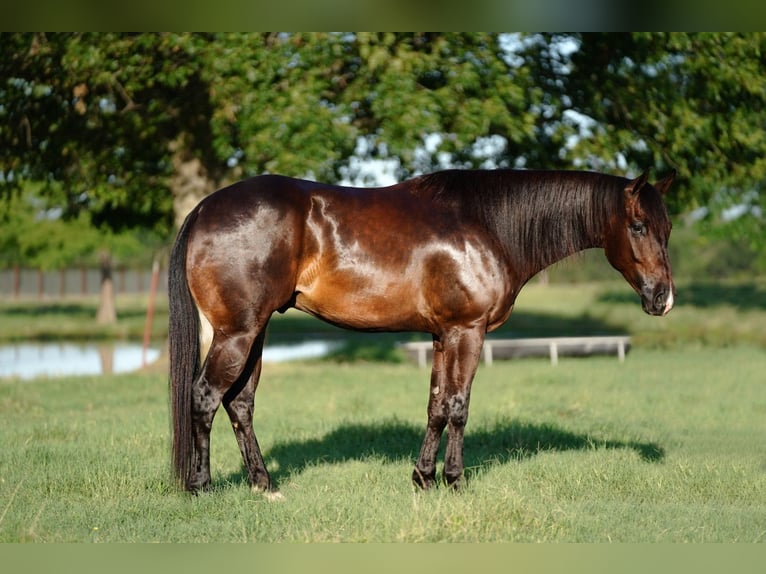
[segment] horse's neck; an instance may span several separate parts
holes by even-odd
[[[516,225],[512,231],[514,235],[508,243],[508,255],[513,269],[525,282],[538,273],[553,264],[585,250],[593,248],[604,248],[603,229],[606,223],[601,215],[592,213],[592,202],[584,199],[579,204],[563,206],[540,217],[533,215],[527,218],[522,225]]]
[[[607,215],[612,208],[611,194],[619,183],[618,178],[591,172],[560,172],[502,170],[483,172],[449,170],[414,179],[417,193],[423,194],[481,223],[503,246],[512,274],[520,280],[526,280],[555,262],[588,248],[603,247]]]

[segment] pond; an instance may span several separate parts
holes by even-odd
[[[144,362],[143,346],[139,343],[69,343],[65,342],[45,343],[26,343],[0,345],[0,377],[11,377],[27,379],[43,376],[52,377],[70,375],[95,375],[131,372],[141,367]],[[150,364],[158,359],[160,353],[159,348],[151,347],[146,350],[145,363]]]
[[[266,344],[263,353],[263,362],[282,362],[301,359],[320,358],[339,348],[343,345],[342,341],[313,340],[295,343],[285,344]]]
[[[42,343],[25,343],[0,345],[0,378],[8,378],[31,379],[37,377],[53,377],[69,375],[96,375],[132,372],[142,367],[144,363],[151,364],[160,357],[160,349],[157,345],[147,349],[145,358],[141,343],[70,343],[64,342]],[[280,362],[299,359],[316,358],[324,356],[339,346],[340,342],[316,340],[290,344],[268,345],[264,348],[264,362]]]

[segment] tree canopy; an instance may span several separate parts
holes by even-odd
[[[585,34],[580,36],[578,49],[571,55],[571,71],[563,77],[557,101],[571,102],[569,107],[592,120],[589,137],[580,138],[566,156],[574,163],[587,162],[596,167],[618,165],[616,158],[621,157],[628,166],[646,166],[658,169],[677,168],[681,176],[680,192],[671,196],[677,212],[701,206],[718,213],[733,206],[766,207],[761,191],[766,175],[766,34],[725,34],[637,33],[633,34]]]
[[[43,185],[39,194],[66,219],[94,229],[167,238],[191,206],[205,194],[231,181],[266,171],[333,182],[356,177],[357,159],[386,159],[393,163],[397,179],[447,166],[476,167],[583,168],[633,175],[648,168],[660,175],[672,167],[680,172],[672,206],[676,214],[703,207],[711,224],[725,222],[736,208],[746,216],[714,228],[764,244],[762,185],[766,176],[765,34],[546,34],[434,33],[72,34],[3,33],[0,38],[0,179],[8,198],[29,181]]]

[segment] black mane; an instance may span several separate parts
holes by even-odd
[[[496,234],[511,260],[540,270],[568,255],[603,244],[604,226],[608,215],[624,203],[623,189],[629,180],[620,177],[592,172],[570,171],[493,170],[489,171],[447,170],[419,177],[423,191],[437,202],[451,205],[464,217],[472,218]]]

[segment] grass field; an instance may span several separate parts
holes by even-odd
[[[634,350],[623,365],[613,358],[567,359],[555,367],[540,359],[481,367],[474,388],[466,442],[467,488],[457,495],[444,488],[425,493],[414,491],[408,479],[425,423],[426,373],[410,365],[313,363],[267,366],[257,400],[257,430],[271,471],[286,499],[272,503],[248,492],[234,438],[223,415],[216,420],[213,436],[213,492],[195,498],[176,491],[169,481],[167,401],[164,376],[152,374],[0,384],[0,541],[504,541],[757,542],[766,539],[766,453],[762,442],[766,427],[766,396],[762,384],[766,352],[750,347],[678,351]]]
[[[555,368],[545,359],[528,359],[480,367],[474,387],[465,444],[468,486],[457,495],[444,487],[425,493],[413,490],[409,478],[425,425],[428,373],[408,363],[371,361],[377,356],[402,360],[386,343],[394,339],[364,335],[343,356],[334,360],[267,365],[256,400],[256,429],[270,470],[286,499],[273,503],[248,491],[234,437],[222,412],[213,427],[213,492],[194,497],[177,491],[170,481],[168,405],[164,367],[131,375],[0,382],[0,542],[267,541],[370,541],[763,542],[766,538],[766,394],[763,383],[766,366],[766,301],[763,282],[743,285],[691,285],[679,289],[679,306],[665,320],[643,316],[637,300],[624,285],[528,286],[505,333],[524,335],[628,332],[635,345],[622,365],[614,357],[564,358]],[[68,323],[72,314],[52,304],[36,312],[23,303],[1,303],[0,339],[13,339],[7,332],[24,328],[28,334],[56,332],[57,327],[86,334],[89,302],[71,303],[82,316]],[[288,338],[326,327],[291,313],[274,322],[272,338]],[[140,303],[129,313],[138,327]]]

